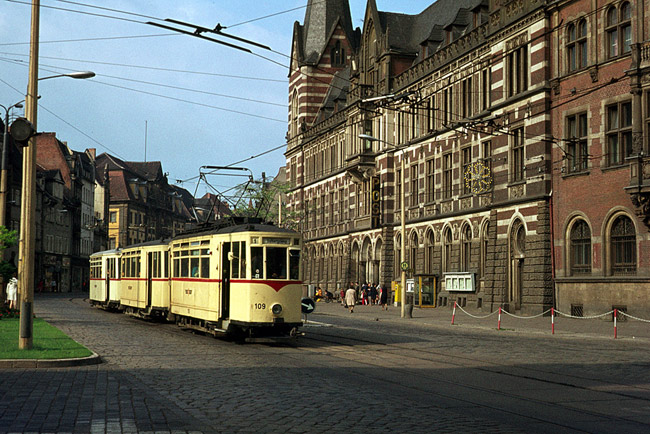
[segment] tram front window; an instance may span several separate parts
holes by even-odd
[[[267,263],[266,261],[267,266],[266,273],[268,279],[286,279],[287,253],[287,249],[282,247],[267,247],[266,255]]]
[[[300,250],[289,250],[289,264],[290,274],[289,278],[292,280],[298,280],[299,278]]]
[[[251,247],[251,271],[253,279],[263,279],[263,247]]]

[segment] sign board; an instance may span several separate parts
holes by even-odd
[[[456,273],[444,273],[445,290],[452,292],[472,292],[476,290],[475,283],[475,273],[469,272],[460,272]]]
[[[380,204],[381,196],[380,192],[381,188],[379,176],[373,176],[370,181],[371,183],[371,225],[372,229],[380,227],[381,223],[381,209]]]
[[[312,313],[315,309],[315,303],[313,299],[309,298],[303,298],[301,301],[301,311],[303,314],[307,314]]]

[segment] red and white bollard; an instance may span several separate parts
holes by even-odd
[[[554,334],[554,309],[552,306],[551,311],[551,322],[552,334]]]
[[[617,337],[617,309],[614,309],[614,339],[618,338]]]
[[[499,307],[498,316],[498,330],[500,330],[501,322],[501,315],[502,309],[503,308]]]
[[[454,304],[452,316],[451,325],[455,325],[454,324],[456,309],[457,302],[455,300]]]

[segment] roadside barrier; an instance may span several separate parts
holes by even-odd
[[[618,338],[617,328],[617,322],[620,316],[636,320],[641,322],[650,323],[650,320],[636,317],[618,309],[614,309],[608,312],[602,314],[587,316],[576,316],[565,313],[553,308],[551,308],[537,315],[527,316],[516,315],[506,311],[500,306],[497,310],[485,315],[475,315],[468,312],[464,309],[455,300],[452,313],[451,325],[455,325],[456,309],[458,309],[466,315],[475,319],[483,319],[488,318],[494,315],[498,315],[497,324],[497,330],[501,330],[501,326],[502,314],[518,319],[525,320],[538,318],[546,315],[550,313],[551,323],[551,334],[555,334],[555,316],[561,316],[575,319],[586,320],[597,319],[609,316],[613,316],[614,335],[614,339]]]

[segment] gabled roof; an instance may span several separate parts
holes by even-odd
[[[358,45],[358,32],[353,29],[349,5],[347,0],[309,0],[307,6],[303,25],[297,22],[294,23],[294,39],[298,49],[298,53],[291,53],[303,64],[317,64],[324,53],[326,47],[338,25],[342,28],[351,46],[355,49]]]

